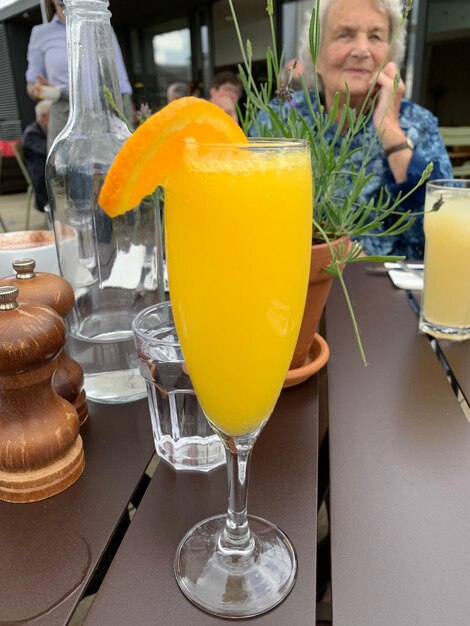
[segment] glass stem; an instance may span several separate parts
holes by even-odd
[[[218,543],[219,550],[225,553],[244,555],[252,554],[254,547],[254,540],[249,528],[247,514],[247,502],[249,470],[252,450],[255,440],[254,438],[238,438],[226,437],[225,441],[227,461],[228,483],[228,511],[224,529],[220,536]]]

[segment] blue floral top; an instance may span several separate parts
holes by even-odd
[[[434,166],[430,179],[452,178],[451,164],[445,147],[440,136],[436,117],[426,109],[408,100],[402,99],[399,117],[401,127],[407,136],[416,145],[407,172],[407,180],[399,185],[395,181],[382,148],[370,164],[368,170],[375,175],[365,186],[362,193],[362,200],[367,201],[378,196],[380,188],[386,186],[393,200],[401,190],[403,196],[416,185],[428,164],[432,161]],[[424,251],[423,216],[416,216],[415,221],[411,228],[401,235],[380,237],[367,235],[361,238],[366,253],[370,255],[402,255],[412,259],[422,259]],[[371,118],[364,133],[360,133],[353,140],[352,149],[359,149],[351,157],[360,167],[362,160],[361,147],[376,141],[376,132]],[[422,185],[419,189],[400,205],[399,210],[404,211],[423,212],[426,186]],[[303,91],[297,91],[292,94],[291,102],[285,104],[286,108],[294,107],[306,121],[312,120]],[[258,122],[271,126],[267,112],[261,112],[258,117]],[[314,92],[310,92],[312,105],[315,111],[318,107]],[[332,139],[336,128],[330,128],[326,133],[326,139]],[[397,220],[392,216],[385,224],[385,228]],[[273,108],[279,108],[277,100],[271,102]]]

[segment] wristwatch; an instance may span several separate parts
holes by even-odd
[[[384,154],[387,159],[392,153],[406,149],[409,149],[414,150],[415,146],[411,139],[407,137],[406,136],[406,140],[404,141],[394,145],[384,150]]]

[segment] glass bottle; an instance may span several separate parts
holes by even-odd
[[[161,221],[157,201],[153,196],[145,198],[132,212],[110,219],[99,206],[98,197],[102,184],[114,158],[130,132],[104,94],[107,87],[118,109],[123,110],[115,63],[108,0],[66,0],[65,7],[68,53],[70,112],[67,124],[52,146],[46,165],[46,177],[61,274],[74,287],[75,305],[68,319],[70,355],[79,362],[84,371],[86,392],[89,399],[101,402],[126,402],[146,396],[145,384],[139,372],[131,328],[133,317],[144,307],[164,299]]]

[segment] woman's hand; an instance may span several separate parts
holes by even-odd
[[[27,83],[27,91],[30,96],[31,97],[37,100],[41,100],[43,96],[42,91],[43,86],[53,86],[46,80],[45,76],[37,75],[35,83]]]
[[[393,62],[389,62],[378,76],[377,81],[378,95],[372,119],[374,124],[381,139],[384,150],[397,146],[406,142],[406,136],[400,125],[399,116],[401,102],[405,92],[405,85],[400,77],[396,89],[394,89],[398,72],[398,68]],[[407,169],[413,154],[410,147],[389,154],[388,160],[390,168],[397,183],[403,183],[407,178]]]
[[[373,122],[378,132],[384,134],[383,141],[384,149],[392,145],[397,143],[405,137],[400,125],[399,120],[400,104],[405,92],[405,84],[400,78],[396,89],[394,92],[394,86],[398,72],[398,67],[392,62],[388,62],[377,78],[377,83],[378,95],[373,116]]]

